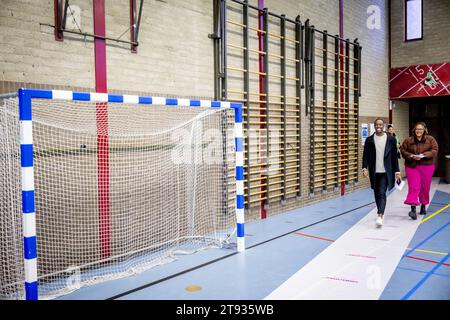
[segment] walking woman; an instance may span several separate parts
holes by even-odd
[[[405,168],[409,189],[407,197],[404,203],[412,206],[409,215],[413,220],[417,220],[416,207],[421,204],[420,215],[426,215],[426,206],[430,201],[429,197],[432,178],[435,168],[434,163],[438,153],[438,145],[434,137],[428,134],[425,122],[417,122],[412,129],[412,135],[404,140],[400,148],[402,155],[405,160]]]

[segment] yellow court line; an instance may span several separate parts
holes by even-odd
[[[435,251],[420,249],[415,249],[414,251],[429,253],[441,255],[446,255],[449,253]],[[413,248],[407,248],[407,250],[411,250]]]
[[[447,205],[435,212],[430,216],[427,216],[429,217],[423,219],[419,224],[421,224],[429,220],[441,212],[450,207],[450,204]]]

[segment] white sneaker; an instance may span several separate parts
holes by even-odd
[[[378,216],[376,220],[376,223],[377,227],[381,227],[383,224],[383,218],[380,216]]]

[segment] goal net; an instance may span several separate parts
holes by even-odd
[[[121,103],[103,103],[87,101],[72,101],[32,99],[34,182],[37,250],[37,276],[40,298],[53,298],[85,286],[138,273],[160,264],[173,260],[177,254],[190,253],[210,247],[220,247],[228,243],[236,225],[236,217],[233,194],[235,183],[233,175],[235,160],[233,109],[222,108],[158,105],[155,98],[152,105]],[[24,299],[24,260],[21,191],[21,151],[18,106],[18,99],[5,99],[0,110],[0,299]]]

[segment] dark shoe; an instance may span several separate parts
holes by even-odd
[[[416,208],[415,206],[411,206],[411,210],[408,215],[414,220],[416,220],[417,219]]]
[[[421,209],[419,214],[422,215],[426,215],[427,214],[425,205],[422,204],[421,207]]]

